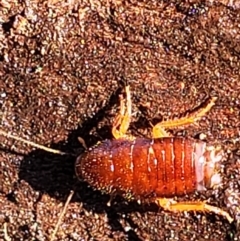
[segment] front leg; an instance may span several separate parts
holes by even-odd
[[[126,95],[126,100],[124,100],[122,96],[121,95],[120,106],[120,112],[115,118],[114,123],[113,121],[112,133],[115,139],[125,138],[128,139],[136,139],[132,136],[126,135],[126,133],[129,127],[131,120],[132,105],[130,91],[130,87],[128,86],[125,87]],[[125,103],[126,101],[126,106],[125,108]]]

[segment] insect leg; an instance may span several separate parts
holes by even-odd
[[[169,211],[178,212],[190,211],[205,212],[212,212],[218,215],[220,215],[227,219],[230,223],[233,222],[233,218],[229,215],[229,213],[217,207],[213,206],[210,205],[203,201],[189,202],[177,202],[171,199],[163,198],[159,198],[155,200],[156,203],[164,209]]]
[[[117,139],[122,138],[130,138],[132,137],[127,137],[126,133],[129,127],[131,120],[131,111],[132,113],[131,107],[132,103],[131,102],[130,87],[128,86],[127,85],[125,90],[126,92],[126,99],[125,101],[121,96],[120,109],[120,113],[116,116],[114,121],[113,123],[112,132],[113,136]],[[126,100],[126,109],[125,106],[125,102]]]
[[[169,129],[187,125],[195,123],[197,121],[207,113],[213,106],[214,105],[217,98],[216,97],[212,97],[210,101],[207,105],[207,106],[196,111],[184,117],[178,119],[163,121],[158,123],[153,127],[152,134],[153,138],[158,138],[171,136],[169,134],[165,129]]]

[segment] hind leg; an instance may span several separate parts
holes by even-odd
[[[171,200],[173,199],[161,198],[157,198],[155,201],[156,203],[164,209],[169,211],[178,212],[190,211],[205,212],[211,212],[216,214],[222,216],[227,219],[230,223],[233,222],[233,218],[229,215],[229,213],[225,211],[220,208],[213,206],[210,205],[203,201],[187,202],[178,202]]]
[[[193,124],[196,122],[208,112],[213,106],[214,105],[217,98],[215,97],[213,97],[207,105],[206,107],[199,109],[201,110],[196,111],[191,114],[181,118],[172,120],[164,121],[157,123],[153,128],[152,133],[152,137],[155,138],[167,137],[172,136],[164,129],[169,129],[187,125]]]

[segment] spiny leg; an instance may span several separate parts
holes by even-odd
[[[210,205],[203,201],[189,202],[177,202],[171,199],[163,198],[159,198],[155,200],[156,203],[164,209],[169,211],[178,212],[190,211],[205,212],[212,212],[218,215],[220,215],[227,219],[230,223],[233,222],[233,218],[229,215],[229,213],[217,207],[213,206]]]
[[[131,120],[131,111],[132,113],[131,107],[132,103],[131,102],[130,87],[128,86],[127,85],[125,89],[126,93],[126,100],[124,100],[121,96],[120,105],[120,113],[116,116],[114,121],[113,123],[112,132],[113,136],[117,139],[122,138],[133,139],[135,138],[131,136],[127,136],[126,133],[129,127]],[[126,103],[126,108],[125,105],[125,101]]]
[[[191,114],[181,118],[172,120],[164,121],[157,123],[153,128],[152,133],[152,137],[155,138],[167,137],[171,135],[164,129],[169,129],[178,127],[192,124],[199,120],[202,117],[212,108],[216,101],[217,97],[212,97],[212,98],[206,107],[202,108],[199,110],[192,113]]]

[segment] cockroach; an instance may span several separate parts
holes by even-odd
[[[164,129],[187,125],[196,122],[211,109],[217,99],[213,97],[206,107],[201,109],[194,113],[183,118],[161,122],[154,126],[152,132],[152,139],[144,138],[137,138],[126,134],[131,118],[131,99],[129,85],[126,88],[126,108],[125,105],[125,100],[121,98],[120,113],[113,122],[112,133],[115,138],[114,140],[106,140],[89,149],[77,158],[75,166],[76,175],[86,181],[93,187],[100,190],[103,190],[112,195],[119,194],[128,199],[135,199],[141,201],[147,200],[151,202],[155,202],[166,210],[173,211],[201,211],[213,212],[226,217],[231,223],[233,220],[229,214],[220,208],[209,205],[205,202],[198,201],[194,202],[175,202],[172,198],[192,193],[195,191],[203,191],[209,188],[214,188],[221,185],[220,162],[223,157],[223,152],[220,147],[208,146],[205,142],[191,138],[177,137],[173,137]]]
[[[233,220],[229,213],[217,207],[208,204],[204,201],[186,201],[176,202],[172,198],[192,193],[196,191],[203,191],[209,188],[215,188],[221,185],[222,181],[220,172],[221,170],[221,161],[223,157],[223,152],[220,147],[210,146],[205,142],[191,138],[179,137],[172,137],[165,129],[188,125],[196,122],[210,110],[215,103],[216,99],[214,96],[207,106],[187,116],[178,119],[163,121],[153,126],[152,134],[152,138],[139,138],[126,134],[130,124],[131,118],[131,102],[130,87],[126,85],[126,99],[121,98],[120,105],[120,114],[116,116],[112,128],[113,140],[106,140],[88,149],[76,159],[75,170],[77,177],[89,183],[93,188],[101,190],[113,195],[117,194],[122,196],[129,200],[135,199],[141,202],[147,201],[156,203],[164,209],[170,211],[190,211],[211,212],[223,216],[231,223]],[[65,153],[39,145],[11,135],[0,130],[2,135],[16,139],[46,151],[62,154],[66,154]]]

